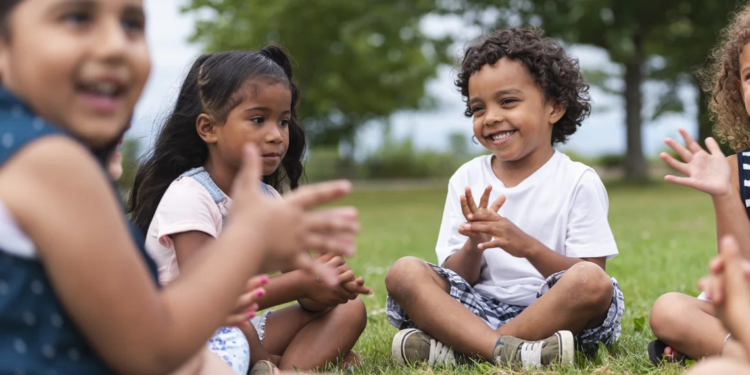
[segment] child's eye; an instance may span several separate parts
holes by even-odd
[[[280,125],[283,127],[288,127],[289,125],[289,121],[290,123],[289,119],[283,119],[285,120],[281,120]]]
[[[126,32],[143,32],[145,29],[145,21],[141,18],[131,17],[122,20],[122,24],[123,28]]]
[[[518,102],[518,100],[514,98],[506,98],[508,99],[504,99],[501,101],[501,105],[507,105],[512,104]]]
[[[255,118],[251,118],[250,121],[256,124],[263,124],[265,121],[266,120],[262,117],[253,117]]]
[[[476,113],[481,111],[485,109],[484,108],[483,106],[474,106],[476,107],[472,107],[470,111],[471,111],[472,115],[476,114]]]
[[[71,12],[63,15],[62,20],[67,24],[76,27],[82,27],[87,25],[91,20],[91,16],[86,12],[80,11]]]

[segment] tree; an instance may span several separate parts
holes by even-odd
[[[433,0],[334,0],[301,2],[294,0],[191,0],[185,10],[201,15],[209,11],[210,15],[199,20],[192,41],[204,43],[208,51],[218,51],[242,49],[256,49],[275,43],[283,45],[298,64],[294,74],[303,94],[299,111],[311,143],[317,146],[343,145],[346,156],[351,157],[355,144],[355,138],[358,128],[367,122],[385,118],[395,111],[423,108],[431,103],[425,99],[425,83],[436,75],[438,65],[447,61],[448,39],[432,39],[420,31],[420,20],[435,9]]]
[[[715,42],[716,24],[726,22],[728,9],[734,6],[728,1],[707,2],[698,0],[508,0],[501,1],[481,0],[466,0],[464,5],[477,24],[481,18],[481,10],[493,5],[504,9],[500,12],[500,25],[519,24],[530,24],[543,27],[548,35],[560,38],[568,43],[592,45],[607,50],[612,61],[623,67],[624,88],[618,92],[624,99],[626,112],[627,148],[625,163],[627,177],[633,179],[646,179],[648,175],[647,165],[642,150],[643,99],[642,86],[648,80],[657,80],[669,84],[671,89],[665,92],[653,109],[654,117],[667,112],[682,110],[675,89],[681,81],[694,83],[689,74],[701,61],[699,56],[706,56],[711,45]],[[687,49],[689,58],[683,58],[683,53]],[[706,107],[703,102],[698,108]]]

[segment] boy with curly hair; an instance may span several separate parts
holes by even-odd
[[[456,84],[467,104],[466,115],[472,118],[475,137],[491,154],[467,162],[451,178],[436,249],[439,266],[410,256],[397,260],[386,276],[388,320],[400,330],[393,340],[392,357],[398,363],[425,361],[432,365],[467,363],[477,358],[502,365],[519,364],[528,367],[573,364],[576,347],[574,336],[586,353],[596,352],[599,343],[612,344],[619,338],[624,307],[623,295],[616,281],[605,273],[605,262],[619,253],[607,220],[608,206],[607,192],[595,171],[552,148],[573,134],[590,112],[588,88],[575,60],[566,55],[562,47],[537,29],[503,29],[495,32],[466,50]],[[473,191],[484,191],[478,204],[473,197]]]

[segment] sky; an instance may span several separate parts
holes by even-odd
[[[149,20],[147,34],[152,60],[152,72],[144,92],[136,108],[133,126],[126,136],[141,139],[143,144],[148,147],[158,127],[170,110],[188,67],[201,51],[201,45],[188,43],[194,24],[193,17],[179,12],[184,0],[145,0]],[[416,146],[423,149],[446,149],[450,134],[461,133],[468,139],[472,137],[471,120],[463,116],[464,105],[452,82],[455,78],[456,69],[450,66],[440,67],[437,78],[427,84],[428,94],[435,98],[437,104],[429,111],[396,113],[390,118],[391,134],[398,139],[411,138]],[[593,103],[592,114],[581,127],[561,149],[587,156],[625,153],[625,120],[622,99],[592,87],[591,92]],[[643,132],[644,151],[649,156],[654,156],[665,149],[663,142],[664,137],[678,137],[677,128],[684,127],[694,136],[697,132],[695,117],[697,109],[693,103],[696,94],[693,90],[685,88],[680,90],[679,95],[686,103],[686,113],[665,115],[655,121],[645,122]],[[479,30],[465,27],[458,19],[429,17],[422,22],[422,29],[426,34],[438,36],[447,34],[458,35],[468,40],[479,35]],[[568,54],[579,59],[581,67],[585,69],[602,69],[616,72],[618,67],[608,61],[606,52],[587,46],[573,46],[567,48]],[[382,127],[380,123],[373,123],[366,126],[359,134],[357,155],[362,155],[376,150],[382,138]],[[655,102],[658,91],[663,88],[654,85],[644,85],[644,105]],[[464,44],[458,43],[451,52],[456,56],[460,54]],[[481,151],[481,146],[472,145],[475,151]]]

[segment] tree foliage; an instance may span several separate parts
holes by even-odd
[[[382,119],[396,111],[424,108],[431,104],[426,98],[425,83],[436,75],[438,65],[447,61],[448,39],[433,39],[423,33],[420,27],[421,19],[436,8],[432,0],[337,0],[315,1],[277,0],[191,0],[184,10],[200,16],[192,41],[203,43],[208,51],[218,51],[242,49],[258,49],[268,44],[282,44],[296,61],[295,78],[303,93],[299,111],[313,145],[338,145],[342,140],[352,146],[357,129],[368,121]]]

